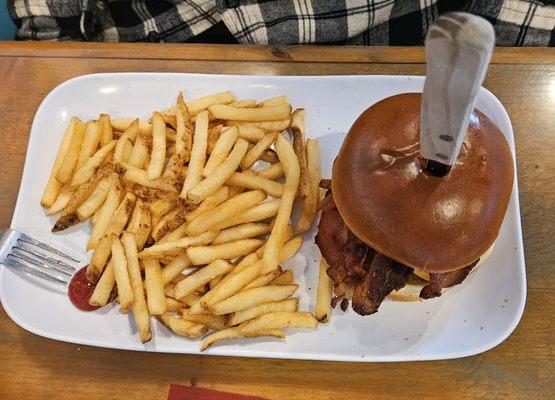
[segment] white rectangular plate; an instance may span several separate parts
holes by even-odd
[[[148,117],[152,111],[172,105],[179,89],[184,89],[187,99],[229,89],[239,98],[260,100],[286,93],[293,106],[308,109],[308,136],[320,139],[323,177],[331,177],[331,166],[345,134],[358,115],[366,108],[381,99],[398,93],[422,91],[423,78],[404,76],[242,76],[154,73],[115,73],[82,76],[61,84],[46,97],[39,108],[33,123],[20,190],[12,223],[13,228],[88,259],[83,250],[90,230],[86,223],[59,234],[49,232],[56,218],[46,216],[39,201],[63,133],[71,116],[75,115],[84,120],[95,118],[102,112],[115,116],[133,116]],[[499,344],[513,331],[521,317],[525,302],[525,273],[516,178],[511,200],[493,255],[488,262],[461,285],[439,298],[421,302],[408,303],[385,301],[376,315],[365,317],[335,309],[330,324],[323,324],[315,331],[297,330],[288,332],[285,342],[275,339],[237,340],[210,348],[205,354],[349,361],[401,361],[457,358],[483,352]],[[81,312],[72,306],[65,294],[39,282],[35,279],[0,267],[0,296],[4,309],[16,323],[35,334],[62,341],[111,348],[157,352],[198,353],[199,342],[175,336],[157,322],[153,322],[154,338],[145,345],[141,344],[134,329],[131,313],[123,315],[112,306],[90,313]],[[319,254],[314,242],[314,230],[306,235],[301,252],[288,264],[301,286],[298,292],[301,310],[313,310]],[[482,88],[477,105],[504,133],[514,154],[513,131],[506,111],[493,94]]]

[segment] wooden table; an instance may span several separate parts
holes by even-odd
[[[166,399],[169,383],[200,386],[275,399],[346,399],[359,398],[388,399],[439,398],[468,399],[484,398],[523,399],[551,398],[555,391],[554,335],[555,331],[555,238],[555,49],[499,49],[494,55],[485,84],[504,104],[512,120],[516,137],[519,184],[528,281],[528,298],[523,318],[515,332],[497,348],[477,356],[451,361],[375,364],[292,361],[141,353],[109,350],[58,342],[35,336],[17,326],[0,310],[0,358],[3,367],[0,376],[0,399],[89,398]],[[3,79],[0,88],[0,226],[9,226],[19,186],[30,127],[37,107],[47,93],[60,83],[75,76],[97,72],[138,71],[290,75],[353,74],[425,74],[424,56],[421,48],[274,47],[139,44],[0,43],[0,69]]]

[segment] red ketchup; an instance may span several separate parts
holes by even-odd
[[[68,295],[70,299],[74,306],[81,310],[86,311],[91,311],[95,310],[99,308],[98,306],[92,306],[89,304],[89,300],[94,290],[96,285],[89,282],[87,278],[86,273],[87,267],[82,267],[73,277],[70,282],[68,289]]]

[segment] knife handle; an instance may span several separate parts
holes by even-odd
[[[449,166],[455,164],[466,131],[479,89],[484,79],[494,46],[495,36],[492,25],[483,18],[467,13],[456,12],[443,14],[429,29],[425,40],[427,64],[426,76],[422,101],[420,128],[420,141],[421,153],[424,158]]]

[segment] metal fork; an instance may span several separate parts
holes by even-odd
[[[10,229],[0,229],[0,264],[13,269],[65,286],[67,286],[77,269],[68,262],[80,263],[79,260],[47,244],[37,240],[23,233]]]

